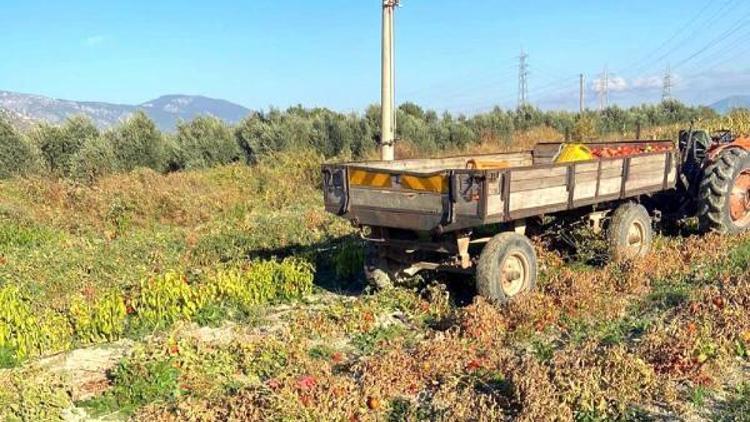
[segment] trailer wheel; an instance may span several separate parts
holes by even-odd
[[[476,281],[478,293],[485,298],[498,304],[505,304],[517,296],[533,289],[536,284],[538,267],[536,255],[533,246],[528,238],[517,233],[507,232],[493,237],[485,246],[481,254],[476,272]]]
[[[629,202],[619,206],[614,212],[610,222],[608,230],[609,252],[610,258],[615,262],[621,262],[638,258],[645,256],[651,249],[653,237],[652,219],[643,205]]]
[[[706,231],[713,231],[724,234],[737,234],[750,228],[750,154],[738,148],[730,148],[720,153],[713,163],[706,168],[700,186],[700,197],[699,218],[701,228]]]

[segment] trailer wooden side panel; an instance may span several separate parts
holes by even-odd
[[[559,144],[544,144],[527,153],[455,157],[433,160],[404,160],[388,163],[362,163],[324,166],[324,186],[326,209],[365,225],[400,228],[421,231],[450,231],[547,214],[664,191],[675,187],[678,173],[678,154],[670,142],[662,141],[659,152],[647,152],[636,155],[579,162],[554,164],[548,160],[559,148]],[[482,158],[485,164],[500,159],[521,164],[509,167],[488,165],[466,170],[466,162]],[[654,143],[629,143],[646,145]],[[623,143],[608,144],[616,146]]]
[[[502,216],[503,220],[510,220],[547,212],[555,212],[592,204],[637,196],[646,193],[653,193],[674,187],[677,176],[676,156],[672,151],[645,154],[629,157],[613,158],[587,162],[540,166],[542,168],[510,169],[509,204]]]

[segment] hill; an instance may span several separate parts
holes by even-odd
[[[4,110],[6,115],[13,116],[12,120],[22,122],[45,121],[58,124],[70,116],[82,114],[88,116],[101,128],[106,128],[119,122],[137,110],[143,110],[154,120],[159,128],[164,131],[174,131],[178,121],[183,120],[188,121],[199,115],[211,115],[231,123],[236,123],[251,111],[247,108],[227,101],[200,96],[180,95],[168,95],[137,105],[129,105],[56,99],[39,95],[0,91],[0,109]]]
[[[189,121],[200,115],[211,115],[231,123],[236,123],[249,114],[250,110],[242,106],[223,100],[210,98],[202,96],[176,95],[167,95],[139,105],[138,108],[144,110],[157,124],[163,130],[173,130],[179,120]]]
[[[739,95],[725,98],[709,106],[710,108],[719,113],[723,114],[728,112],[736,108],[750,108],[750,95]]]

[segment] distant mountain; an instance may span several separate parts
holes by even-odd
[[[728,97],[717,102],[709,106],[710,108],[719,113],[726,113],[736,108],[750,108],[750,95],[740,95],[738,96],[734,96]]]
[[[210,115],[231,123],[237,123],[249,114],[250,110],[242,106],[223,100],[199,96],[175,95],[168,95],[140,105],[137,108],[144,110],[160,127],[173,129],[179,120],[189,121],[200,115]]]
[[[227,101],[200,96],[176,95],[167,95],[139,105],[125,105],[96,102],[84,102],[55,99],[43,96],[0,91],[0,109],[17,124],[28,125],[36,121],[46,121],[52,123],[60,123],[70,116],[82,114],[88,116],[101,128],[107,128],[120,122],[136,111],[141,110],[148,114],[162,131],[174,131],[179,120],[189,121],[200,115],[210,115],[231,123],[236,123],[250,113],[249,109]]]

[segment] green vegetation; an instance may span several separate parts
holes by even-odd
[[[57,352],[81,345],[104,342],[166,328],[180,320],[216,323],[224,319],[243,319],[255,313],[257,306],[296,300],[312,293],[316,244],[351,233],[350,226],[323,212],[316,186],[309,184],[321,161],[315,154],[278,155],[251,168],[240,164],[206,171],[160,175],[147,170],[97,179],[90,185],[38,178],[19,179],[0,183],[0,361],[4,367],[18,364],[28,358]],[[285,247],[309,248],[310,253],[298,258],[286,257]],[[269,253],[247,260],[256,251],[278,249],[278,253]]]
[[[164,137],[157,129],[154,122],[143,112],[137,112],[124,123],[105,134],[105,138],[112,147],[119,170],[129,171],[142,167],[160,170],[164,168],[166,155]]]
[[[713,403],[712,396],[723,387],[722,378],[737,357],[724,346],[750,328],[742,316],[749,286],[742,280],[726,281],[724,307],[716,307],[715,285],[692,285],[692,300],[668,309],[648,299],[653,280],[666,280],[664,274],[688,274],[709,264],[724,264],[727,251],[747,245],[749,238],[727,239],[690,239],[680,243],[666,241],[662,250],[639,265],[627,268],[592,268],[582,277],[551,256],[544,261],[558,272],[544,289],[502,310],[480,300],[465,308],[441,301],[438,292],[399,290],[354,299],[339,297],[311,306],[301,306],[272,318],[283,325],[268,333],[269,320],[260,327],[262,335],[241,336],[220,344],[204,342],[178,330],[147,342],[120,365],[141,370],[146,385],[114,373],[111,390],[93,401],[80,404],[108,411],[134,412],[135,419],[148,420],[198,414],[207,419],[260,418],[272,415],[281,419],[346,419],[355,415],[368,420],[409,417],[463,420],[479,415],[537,420],[556,416],[563,420],[617,420],[650,419],[654,404],[673,415],[686,415]],[[716,419],[733,420],[744,415],[747,395],[742,386],[730,387],[731,397],[711,410]],[[571,339],[564,324],[574,316],[580,322],[581,338]],[[114,399],[122,391],[131,391],[150,400]],[[703,360],[705,336],[712,339],[711,353]],[[715,332],[700,333],[701,327],[717,327]],[[448,327],[432,325],[435,320],[447,321]],[[716,318],[733,318],[722,326]],[[522,334],[532,330],[531,339]],[[632,281],[624,285],[621,276]],[[574,279],[580,286],[568,284]]]
[[[144,167],[160,172],[205,168],[242,161],[254,164],[266,157],[288,150],[309,150],[327,158],[341,156],[364,158],[373,153],[379,136],[379,109],[373,105],[363,114],[340,114],[323,108],[307,109],[298,106],[282,111],[274,109],[253,113],[234,128],[212,117],[199,117],[190,122],[181,123],[174,135],[160,133],[145,113],[138,112],[119,125],[101,133],[90,120],[81,116],[72,117],[59,126],[40,124],[26,134],[19,133],[3,120],[0,127],[0,179],[20,174],[49,174],[91,183],[97,178],[116,172],[130,171]],[[530,107],[507,111],[497,108],[484,114],[468,117],[462,115],[438,114],[409,102],[398,108],[398,137],[403,140],[399,147],[401,156],[435,154],[483,146],[495,150],[527,147],[540,139],[518,137],[519,133],[535,130],[546,140],[557,139],[587,140],[607,136],[634,136],[639,127],[644,135],[662,136],[660,128],[671,125],[686,125],[693,120],[704,121],[717,117],[711,110],[702,107],[692,108],[676,102],[666,102],[658,105],[646,105],[624,109],[613,106],[600,113],[591,111],[583,114],[553,111],[546,112]]]
[[[70,398],[64,388],[60,379],[55,377],[42,374],[35,370],[22,370],[12,373],[5,373],[0,376],[0,420],[7,421],[59,421],[63,412],[72,405]]]
[[[221,121],[212,117],[198,117],[191,122],[178,125],[176,139],[176,162],[170,163],[172,168],[179,169],[192,169],[205,168],[228,164],[239,161],[242,155],[239,145],[235,140],[231,129]]]
[[[95,300],[90,305],[85,299],[79,298],[71,303],[69,311],[73,334],[84,344],[115,340],[123,334],[126,322],[127,308],[122,297],[116,292],[111,292]]]
[[[84,404],[93,411],[94,415],[118,411],[128,414],[140,407],[150,403],[157,402],[173,401],[182,394],[178,384],[178,379],[180,372],[173,360],[169,359],[141,362],[132,359],[119,364],[112,374],[113,388],[103,396],[90,401]]]
[[[27,139],[15,130],[7,120],[0,116],[0,179],[4,179],[34,171],[37,163],[36,159],[36,155],[32,145]]]
[[[502,310],[479,300],[467,307],[458,306],[449,291],[437,284],[355,297],[321,294],[299,302],[313,292],[314,277],[337,276],[338,281],[320,280],[335,291],[344,291],[363,255],[347,224],[324,213],[315,177],[321,158],[313,152],[272,155],[249,167],[241,164],[164,175],[145,170],[99,178],[91,186],[31,177],[0,183],[0,274],[4,295],[0,327],[6,327],[0,362],[11,369],[0,375],[0,404],[24,403],[24,407],[2,407],[6,419],[58,414],[70,405],[64,382],[54,381],[35,391],[40,375],[25,376],[28,358],[129,336],[136,348],[114,367],[104,389],[76,405],[92,415],[129,415],[138,420],[169,419],[191,414],[207,420],[275,416],[281,419],[384,419],[388,417],[467,419],[478,416],[540,420],[555,414],[566,420],[647,418],[654,402],[675,416],[694,411],[698,403],[711,404],[725,374],[750,348],[750,323],[744,316],[749,290],[745,258],[750,238],[744,237],[659,238],[656,251],[642,262],[626,265],[568,265],[556,251],[541,254],[546,279],[540,290]],[[207,325],[216,335],[201,336],[185,322]],[[743,395],[736,394],[721,409],[742,409]],[[277,309],[274,303],[297,303]]]
[[[158,134],[143,115],[103,134],[81,119],[16,138],[28,141],[30,160],[42,163],[35,171],[13,170],[14,177],[0,182],[0,368],[0,407],[0,420],[55,420],[73,405],[89,414],[140,420],[389,420],[508,420],[626,420],[655,418],[654,410],[685,418],[702,408],[716,420],[740,420],[747,413],[748,387],[725,382],[746,377],[750,346],[748,236],[658,237],[654,253],[640,262],[618,265],[599,262],[597,239],[580,235],[579,260],[571,266],[560,252],[538,248],[545,277],[538,290],[501,310],[479,299],[467,306],[459,299],[471,280],[437,277],[415,288],[354,295],[365,252],[351,225],[323,211],[319,167],[329,156],[366,157],[375,145],[377,109],[361,116],[297,108],[252,115],[236,129],[209,118],[182,124],[176,136]],[[629,117],[629,112],[592,113],[564,124],[567,115],[526,109],[512,113],[497,111],[470,118],[441,117],[408,104],[400,109],[402,133],[411,133],[402,148],[419,148],[420,154],[450,152],[455,149],[516,148],[541,136],[586,136],[632,130],[634,124],[676,124],[687,115],[703,111],[665,106],[639,108],[640,120]],[[100,381],[72,386],[74,375],[54,373],[38,358],[81,347],[125,339],[134,342]],[[42,135],[59,140],[61,148],[40,147]],[[659,126],[651,133],[670,133],[675,127]],[[80,143],[67,138],[71,132],[84,138]],[[736,121],[706,122],[712,127]]]
[[[162,275],[142,280],[134,296],[130,299],[119,293],[110,293],[88,303],[82,298],[74,298],[66,312],[58,312],[48,309],[39,314],[35,312],[29,296],[22,295],[18,288],[13,285],[0,289],[0,349],[4,352],[6,365],[31,356],[37,356],[65,350],[74,344],[85,344],[115,340],[121,337],[126,330],[165,328],[180,320],[191,321],[202,311],[208,307],[236,305],[247,313],[254,306],[302,298],[312,292],[313,266],[292,257],[281,262],[271,261],[257,261],[241,272],[233,271],[221,273],[207,280],[189,285],[185,275],[174,271],[168,271]],[[129,312],[133,318],[126,317]]]
[[[67,120],[62,126],[54,126],[44,123],[39,124],[30,134],[32,141],[38,146],[47,169],[51,174],[59,176],[71,176],[74,159],[83,145],[100,136],[98,129],[86,117],[77,116]]]
[[[71,161],[69,176],[76,180],[91,184],[98,178],[114,173],[118,168],[114,151],[110,142],[102,137],[98,136],[86,140]]]
[[[65,319],[49,310],[41,314],[37,313],[32,307],[32,301],[29,296],[22,294],[16,286],[7,286],[0,289],[0,349],[10,352],[16,359],[20,359],[45,353],[55,352],[63,350],[70,345],[70,330]]]
[[[716,420],[723,421],[747,421],[750,417],[750,383],[745,383],[739,386],[738,386],[720,412]]]

